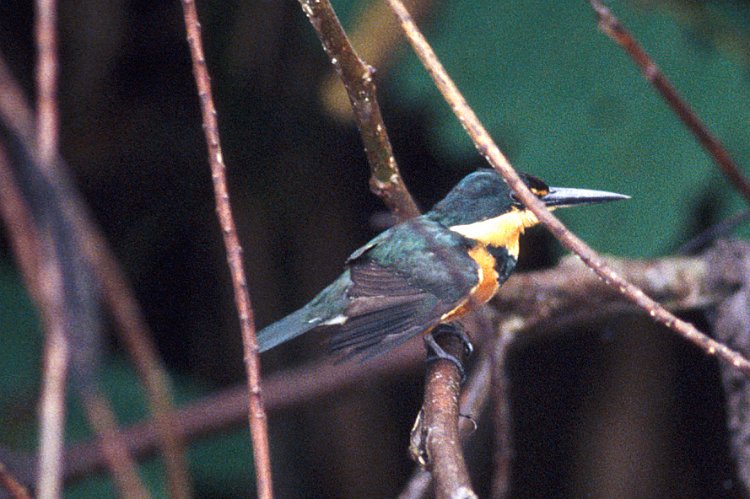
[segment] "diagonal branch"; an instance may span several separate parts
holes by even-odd
[[[597,275],[631,301],[644,310],[656,321],[664,325],[703,350],[706,354],[717,357],[750,376],[750,361],[739,353],[710,338],[691,324],[678,318],[612,269],[603,258],[565,227],[526,186],[494,142],[439,61],[437,57],[400,0],[387,0],[399,20],[404,31],[412,46],[456,116],[472,139],[478,151],[503,177],[524,205],[530,209],[547,229],[568,249],[579,256]]]
[[[26,487],[19,482],[6,468],[2,462],[0,462],[0,487],[4,488],[8,492],[9,492],[14,499],[30,499],[31,497]]]
[[[750,201],[750,184],[723,145],[710,131],[690,107],[680,96],[667,78],[644,50],[606,6],[600,0],[588,0],[596,13],[600,30],[624,49],[641,71],[645,79],[648,80],[696,138],[713,159],[728,179],[749,203]]]
[[[209,75],[202,46],[201,33],[196,6],[194,0],[182,0],[184,17],[193,68],[201,109],[215,196],[217,214],[222,231],[229,269],[231,274],[243,342],[249,404],[248,418],[251,432],[256,472],[256,483],[258,496],[263,499],[268,499],[273,497],[267,418],[262,399],[260,362],[252,308],[242,258],[242,251],[232,214],[218,129],[217,115],[213,101]]]

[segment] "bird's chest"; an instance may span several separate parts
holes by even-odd
[[[472,288],[469,296],[463,304],[445,316],[444,320],[454,319],[464,315],[469,312],[475,310],[493,297],[499,288],[501,283],[496,267],[497,261],[484,245],[477,245],[469,250],[469,256],[476,262],[478,267],[477,271],[479,279],[477,284]]]

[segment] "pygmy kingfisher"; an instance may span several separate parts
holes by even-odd
[[[309,331],[324,327],[331,330],[329,348],[344,359],[356,356],[365,360],[389,351],[417,335],[430,332],[439,325],[451,322],[476,309],[491,299],[516,266],[519,253],[519,239],[526,229],[539,223],[537,217],[517,200],[504,180],[494,170],[483,169],[468,175],[427,213],[389,228],[356,251],[346,260],[344,273],[305,306],[259,332],[258,337],[260,352],[265,351]],[[523,173],[522,178],[531,191],[550,209],[606,202],[629,198],[621,194],[584,189],[549,187],[538,178]]]

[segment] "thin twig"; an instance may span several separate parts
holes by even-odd
[[[527,187],[494,142],[445,70],[432,49],[413,21],[400,0],[387,0],[394,12],[400,20],[402,28],[418,56],[427,69],[444,97],[473,141],[478,151],[503,177],[523,204],[531,210],[541,222],[564,246],[577,255],[606,282],[648,313],[654,320],[664,325],[695,345],[711,356],[716,356],[750,376],[750,362],[741,354],[714,340],[698,330],[695,326],[676,317],[638,288],[624,279],[607,265],[605,261],[579,238],[570,232]]]
[[[687,103],[680,96],[667,78],[649,56],[605,5],[600,0],[588,0],[596,13],[600,30],[615,42],[622,47],[640,69],[645,79],[650,82],[677,115],[698,140],[720,168],[724,174],[740,193],[750,202],[750,184],[723,145],[708,129]]]
[[[111,313],[121,339],[127,350],[143,383],[155,425],[157,442],[161,447],[170,497],[174,499],[183,499],[192,497],[192,488],[189,474],[184,440],[175,429],[174,419],[177,413],[173,400],[170,380],[165,367],[161,362],[148,327],[132,290],[106,241],[95,226],[86,218],[78,218],[78,226],[85,252],[91,263],[103,293],[103,297]]]
[[[170,495],[175,498],[185,498],[192,496],[183,442],[174,429],[172,415],[175,411],[172,398],[169,378],[152,341],[150,332],[132,290],[106,240],[97,227],[84,204],[74,191],[70,191],[67,199],[83,250],[93,269],[98,286],[111,313],[118,332],[129,353],[144,384],[147,397],[158,427],[158,433],[163,452]],[[18,83],[10,73],[4,61],[0,56],[0,104],[5,116],[13,118],[16,129],[32,129],[34,121],[28,103]],[[29,212],[20,207],[13,216],[5,217],[6,227],[19,228],[11,239],[14,244],[31,235],[31,222],[22,214]],[[35,252],[24,248],[34,247],[32,242],[26,242],[15,253],[19,260],[32,258]],[[68,175],[65,164],[58,156],[54,162],[59,174]],[[26,269],[37,269],[36,263],[30,261],[20,265],[22,272]],[[34,290],[30,284],[29,289],[33,294]]]
[[[40,256],[38,260],[40,264],[36,275],[37,293],[32,293],[40,297],[40,308],[46,333],[43,360],[42,390],[39,404],[40,416],[39,465],[40,473],[37,484],[39,498],[55,498],[60,496],[61,489],[65,412],[65,394],[70,348],[64,324],[60,319],[64,314],[62,291],[63,284],[59,261],[54,251],[54,245],[49,233],[44,233],[39,240]]]
[[[42,314],[43,323],[49,336],[49,327],[61,327],[61,322],[48,320],[54,302],[50,296],[55,290],[50,288],[54,282],[50,282],[44,287],[39,286],[40,276],[50,263],[41,264],[45,258],[40,241],[38,233],[30,215],[30,210],[24,200],[13,174],[5,148],[7,144],[0,143],[0,214],[8,231],[16,258],[31,295]],[[48,336],[46,342],[44,359],[47,376],[44,380],[42,397],[40,403],[40,442],[37,469],[42,471],[37,475],[37,491],[40,497],[59,497],[61,491],[63,439],[64,394],[60,396],[65,384],[67,364],[65,360],[68,350],[67,342],[52,344]]]
[[[242,250],[232,215],[218,130],[217,115],[213,101],[210,81],[203,50],[197,11],[194,0],[182,0],[184,17],[194,74],[199,97],[216,201],[216,211],[222,230],[229,268],[231,275],[243,342],[249,402],[248,415],[253,447],[258,497],[265,499],[273,497],[271,467],[267,419],[262,396],[260,362],[252,308],[242,260]]]
[[[370,186],[374,193],[381,197],[392,213],[400,220],[408,219],[419,214],[419,210],[406,188],[400,175],[378,104],[375,85],[372,78],[373,68],[360,59],[350,42],[328,0],[299,0],[302,8],[316,32],[335,69],[345,86],[363,142],[371,172]]]

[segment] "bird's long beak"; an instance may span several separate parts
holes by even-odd
[[[566,207],[584,205],[601,203],[626,199],[630,199],[630,196],[610,192],[586,189],[549,187],[549,193],[541,198],[547,207],[554,208]]]

